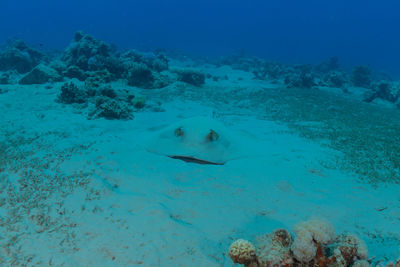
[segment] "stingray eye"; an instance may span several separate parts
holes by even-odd
[[[183,131],[182,127],[177,128],[174,132],[175,136],[178,137],[182,137],[184,135],[184,131]]]
[[[212,142],[218,140],[219,136],[214,130],[210,129],[210,132],[207,134],[206,139],[208,141]]]

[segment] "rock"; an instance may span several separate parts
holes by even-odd
[[[41,64],[37,66],[36,66],[33,70],[24,76],[19,82],[21,84],[29,85],[30,84],[43,84],[47,82],[55,81],[59,81],[61,80],[61,76],[57,73],[57,71],[45,65]]]
[[[20,40],[16,40],[7,47],[5,51],[0,51],[0,70],[2,71],[15,70],[22,74],[29,72],[33,68],[39,64],[44,57],[42,53],[34,49],[27,46],[24,42]]]

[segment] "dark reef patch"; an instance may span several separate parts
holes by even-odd
[[[177,78],[178,80],[195,86],[200,86],[204,85],[205,81],[205,74],[200,71],[201,70],[182,68],[177,68],[179,69],[174,69],[173,72],[177,74],[178,77]]]
[[[134,118],[133,112],[142,109],[146,106],[146,99],[143,97],[138,97],[136,98],[134,94],[128,90],[117,90],[106,84],[93,87],[89,85],[79,86],[73,82],[71,82],[62,84],[60,93],[58,96],[57,101],[64,104],[79,104],[81,109],[87,108],[88,119],[104,118],[109,119],[129,120]]]
[[[15,40],[10,42],[3,51],[0,51],[0,71],[16,70],[17,72],[22,74],[30,71],[41,62],[45,58],[44,54],[28,46],[24,41],[20,40]]]

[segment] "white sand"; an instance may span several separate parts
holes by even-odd
[[[395,259],[400,255],[398,244],[400,228],[400,186],[376,187],[359,182],[354,175],[327,169],[320,162],[332,161],[338,153],[290,133],[284,126],[246,114],[241,110],[226,110],[187,99],[175,99],[162,104],[165,112],[146,111],[135,113],[135,119],[130,121],[89,120],[70,105],[65,106],[54,101],[61,85],[46,90],[43,86],[15,86],[2,86],[10,91],[0,95],[0,126],[10,132],[9,136],[2,136],[0,141],[14,139],[19,135],[40,137],[31,143],[23,146],[23,151],[33,151],[32,155],[15,161],[15,173],[8,168],[1,174],[17,192],[21,189],[17,181],[27,169],[36,169],[42,189],[52,191],[47,195],[34,195],[41,190],[34,187],[26,202],[37,200],[37,207],[26,209],[20,207],[25,203],[3,204],[13,194],[1,187],[0,214],[3,219],[0,230],[0,263],[4,266],[16,265],[41,266],[233,266],[226,252],[233,239],[250,238],[282,227],[292,229],[293,225],[312,216],[319,216],[327,219],[335,225],[337,232],[355,232],[366,241],[372,257]],[[191,164],[146,152],[146,141],[162,127],[182,119],[200,115],[213,117],[213,110],[215,117],[230,129],[248,134],[258,144],[253,156],[231,161],[222,166]],[[207,67],[215,73],[229,73],[229,80],[217,82],[208,81],[208,85],[229,90],[236,87],[252,86],[251,91],[268,86],[252,80],[251,74]],[[48,169],[39,166],[35,156],[45,161],[54,160]],[[13,205],[22,217],[9,220]],[[165,93],[168,89],[143,92],[150,96]],[[59,174],[69,178],[72,184],[58,181]],[[29,162],[32,166],[25,166],[22,162]],[[235,77],[244,78],[239,82]],[[89,182],[80,185],[79,181]]]

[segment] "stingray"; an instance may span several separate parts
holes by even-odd
[[[195,117],[183,120],[168,127],[156,135],[154,139],[146,149],[150,152],[191,163],[217,165],[222,165],[229,161],[241,157],[240,148],[240,137],[233,132],[229,130],[217,121],[206,117]]]

